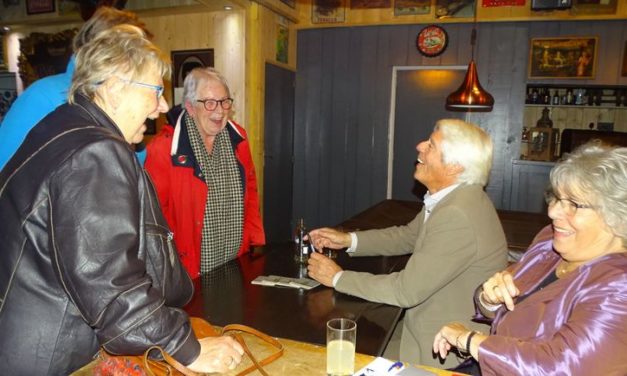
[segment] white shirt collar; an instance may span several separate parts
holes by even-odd
[[[440,201],[447,195],[460,185],[460,182],[449,186],[439,191],[432,195],[428,191],[425,195],[423,201],[427,214],[430,214],[439,201]]]

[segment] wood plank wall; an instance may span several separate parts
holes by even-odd
[[[295,124],[294,218],[304,217],[309,227],[336,224],[385,198],[387,170],[387,134],[390,105],[392,66],[434,65],[467,65],[471,55],[469,41],[472,24],[445,24],[450,40],[444,55],[434,58],[422,57],[414,47],[415,36],[425,24],[312,29],[298,30]],[[598,67],[596,79],[581,83],[627,85],[627,77],[620,77],[624,43],[627,38],[627,21],[589,21],[567,22],[548,22],[479,23],[475,56],[481,82],[495,97],[496,103],[492,113],[470,115],[470,120],[488,131],[493,139],[495,147],[494,165],[487,191],[497,208],[507,208],[511,189],[511,161],[519,155],[527,71],[529,38],[559,36],[599,36]],[[573,83],[565,80],[544,80],[555,83]]]

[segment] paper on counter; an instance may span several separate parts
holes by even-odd
[[[392,361],[382,357],[378,357],[355,373],[353,376],[437,376],[437,375],[426,370],[405,365],[399,362]]]
[[[259,276],[250,282],[253,284],[267,286],[277,286],[295,288],[303,289],[307,290],[311,289],[320,285],[320,283],[314,280],[307,278],[295,278],[285,277],[273,275],[267,276]]]

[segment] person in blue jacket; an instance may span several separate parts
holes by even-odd
[[[74,70],[74,55],[70,60],[64,73],[45,77],[36,81],[25,90],[14,102],[0,124],[0,170],[4,167],[22,143],[31,129],[48,114],[67,101],[67,95]],[[119,24],[129,24],[139,27],[150,37],[152,36],[134,13],[115,9],[110,7],[100,7],[94,14],[81,28],[73,40],[73,46],[74,54],[85,44],[94,38],[99,33]],[[139,160],[143,164],[145,157],[145,149],[136,153]]]

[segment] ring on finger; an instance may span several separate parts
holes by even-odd
[[[225,359],[228,361],[225,361],[225,365],[228,367],[230,367],[234,362],[234,358],[231,356],[230,356]]]

